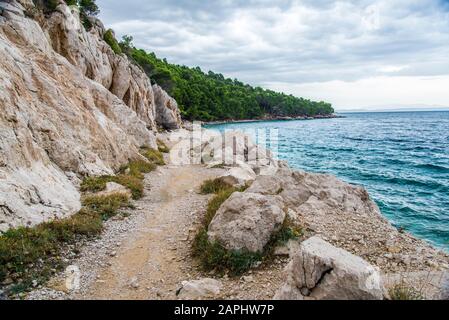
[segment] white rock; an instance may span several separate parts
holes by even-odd
[[[256,179],[256,175],[252,169],[237,167],[234,167],[229,170],[223,175],[219,178],[228,184],[232,186],[244,186],[252,182]]]
[[[268,196],[252,193],[245,193],[235,192],[231,196],[220,208],[217,212],[208,229],[208,236],[211,241],[217,241],[230,250],[237,250],[244,249],[253,252],[262,252],[264,248],[274,233],[280,230],[286,215],[283,209],[282,199],[277,196]]]
[[[67,292],[69,292],[76,291],[80,289],[80,279],[81,275],[79,267],[75,265],[71,265],[66,268],[65,273],[65,277],[66,277],[65,281],[65,285]]]
[[[121,185],[114,182],[109,182],[106,184],[106,188],[105,190],[98,193],[97,194],[97,195],[102,196],[107,196],[115,194],[121,194],[130,197],[132,196],[131,190]]]
[[[222,283],[216,279],[205,278],[205,279],[186,281],[182,282],[182,286],[178,291],[178,297],[182,299],[191,300],[199,299],[204,298],[210,298],[218,295],[222,287]]]
[[[379,300],[383,299],[383,290],[379,270],[368,263],[359,257],[355,256],[348,252],[333,246],[318,237],[313,237],[302,243],[299,250],[294,256],[292,260],[286,269],[286,281],[282,288],[276,294],[275,299],[282,300],[298,299],[311,300]]]

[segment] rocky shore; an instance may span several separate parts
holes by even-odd
[[[98,241],[84,247],[72,265],[81,270],[80,289],[66,290],[67,273],[57,276],[45,286],[27,295],[28,299],[293,299],[391,299],[392,289],[408,290],[421,299],[443,299],[448,278],[449,256],[424,242],[391,226],[363,188],[345,183],[332,176],[291,170],[286,163],[271,158],[270,152],[254,144],[246,137],[242,154],[235,149],[212,148],[228,138],[233,138],[235,143],[246,136],[238,132],[228,132],[225,136],[204,129],[200,138],[202,149],[188,150],[193,159],[198,155],[202,160],[197,164],[176,164],[181,146],[194,145],[192,132],[181,130],[175,133],[158,135],[172,150],[166,161],[172,163],[147,175],[145,182],[148,195],[136,203],[136,211],[130,211],[129,217],[109,222],[104,234]],[[190,252],[211,196],[200,194],[199,188],[204,181],[219,178],[234,184],[248,186],[247,190],[234,192],[219,208],[208,228],[208,235],[211,241],[218,241],[229,250],[245,250],[249,252],[260,252],[287,218],[304,231],[300,237],[276,248],[273,259],[261,264],[255,264],[244,274],[237,276],[226,273],[202,270],[197,259]],[[247,158],[254,153],[253,162]]]
[[[255,122],[274,121],[290,121],[307,120],[330,119],[340,118],[344,118],[344,116],[336,114],[332,114],[328,115],[305,116],[290,117],[288,116],[279,116],[275,117],[271,116],[267,116],[259,119],[255,119],[233,120],[211,121],[202,122],[202,124],[206,126],[209,125],[232,124],[230,123],[251,123]]]

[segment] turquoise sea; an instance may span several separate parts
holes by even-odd
[[[223,130],[228,129],[252,130],[263,129],[277,129],[279,133],[279,158],[287,160],[292,167],[312,172],[330,173],[348,182],[365,186],[379,206],[382,212],[396,227],[405,229],[420,238],[424,239],[449,252],[449,111],[447,112],[395,112],[373,113],[348,113],[342,114],[345,118],[304,121],[275,121],[213,125],[208,128]]]

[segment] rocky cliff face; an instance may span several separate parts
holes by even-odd
[[[30,0],[2,0],[0,4],[0,231],[20,225],[33,225],[49,219],[69,215],[80,209],[80,196],[76,186],[82,176],[109,174],[131,159],[140,158],[139,148],[143,146],[156,147],[156,127],[178,128],[181,124],[178,109],[163,99],[171,99],[167,94],[156,103],[153,88],[149,79],[141,69],[129,62],[125,56],[115,54],[103,39],[104,29],[98,20],[89,33],[82,27],[76,8],[68,7],[62,0],[54,13],[44,17]],[[165,105],[171,110],[165,112]]]

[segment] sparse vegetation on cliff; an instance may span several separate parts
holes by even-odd
[[[159,139],[157,139],[157,141],[158,151],[164,153],[169,153],[170,151],[170,150],[164,142]]]
[[[162,153],[160,151],[149,148],[142,148],[140,153],[150,161],[140,160],[131,161],[129,164],[121,167],[117,175],[113,176],[108,175],[97,177],[86,177],[81,184],[81,192],[99,192],[105,190],[107,182],[114,182],[124,186],[131,190],[133,200],[137,200],[143,196],[143,184],[144,174],[148,173],[156,169],[157,165],[163,165],[165,164]]]
[[[111,48],[116,54],[120,54],[122,53],[121,48],[118,43],[114,35],[114,32],[110,29],[108,29],[105,33],[103,38],[106,43],[108,43]]]
[[[90,19],[90,17],[94,17],[98,15],[100,11],[95,1],[96,0],[65,0],[65,3],[70,6],[77,6],[79,10],[81,20],[85,28],[89,30],[92,26]],[[58,0],[33,0],[34,5],[44,13],[50,13],[56,10],[58,4]],[[32,16],[34,14],[28,13]]]
[[[148,160],[157,165],[165,165],[165,163],[162,152],[161,154],[161,151],[149,148],[142,148],[141,150],[141,154],[147,158]]]

